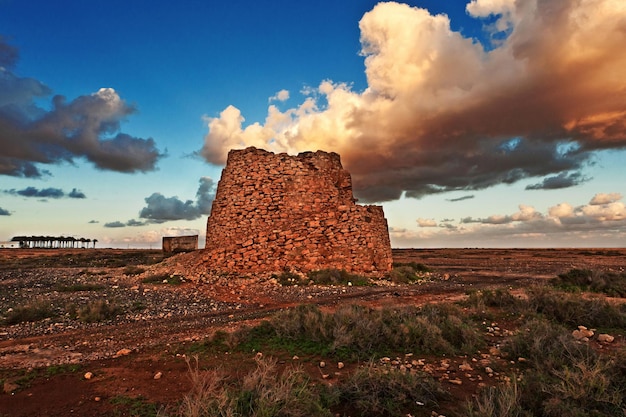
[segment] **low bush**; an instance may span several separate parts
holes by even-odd
[[[599,327],[626,328],[626,307],[623,305],[619,307],[609,303],[605,300],[597,298],[587,299],[575,294],[559,292],[546,287],[533,287],[528,292],[528,305],[531,310],[540,314],[551,320],[571,326],[575,327],[579,325],[584,325],[588,327]]]
[[[302,285],[307,283],[303,278],[303,277],[295,273],[288,270],[286,270],[279,274],[273,274],[272,277],[278,281],[281,285],[285,286],[298,285]]]
[[[281,372],[277,371],[277,362],[272,359],[261,359],[256,360],[256,367],[237,381],[227,381],[219,371],[202,372],[198,369],[197,358],[195,366],[190,366],[190,373],[193,387],[191,393],[186,396],[175,414],[182,417],[217,416],[267,417],[274,416],[333,416],[323,403],[319,392],[303,370],[297,367],[288,367]]]
[[[424,277],[424,274],[431,272],[431,269],[420,263],[410,262],[412,263],[394,263],[392,271],[390,271],[387,277],[390,281],[400,284],[409,284],[418,281]]]
[[[611,296],[622,297],[626,297],[626,273],[620,273],[596,271],[585,269],[572,269],[567,272],[559,275],[550,282],[554,285],[565,290],[571,290],[571,289],[604,293]]]
[[[349,273],[345,270],[331,269],[323,269],[309,272],[308,277],[314,284],[323,285],[349,285],[362,286],[369,285],[371,281],[366,277]]]
[[[489,388],[482,392],[477,399],[467,404],[467,415],[471,417],[504,416],[607,416],[622,415],[626,406],[624,387],[626,383],[626,355],[619,354],[612,358],[598,354],[587,344],[579,343],[572,338],[568,330],[543,318],[533,319],[523,326],[520,332],[503,346],[503,351],[513,358],[522,357],[527,358],[527,367],[519,380],[513,375],[511,384]]]
[[[23,306],[18,306],[8,313],[4,321],[6,325],[11,325],[26,322],[30,322],[39,321],[48,318],[52,318],[57,316],[57,313],[49,301],[41,300],[35,300],[30,303]]]
[[[487,387],[481,391],[475,400],[467,403],[464,415],[468,417],[534,417],[533,413],[527,410],[524,410],[521,404],[522,390],[515,378],[511,384]]]
[[[110,303],[105,300],[96,300],[78,308],[76,312],[77,317],[80,321],[88,323],[98,322],[110,320],[122,313],[122,308],[114,303]]]
[[[481,334],[456,306],[426,306],[422,308],[414,308],[410,307],[378,310],[356,305],[341,306],[333,313],[322,312],[316,305],[305,305],[278,313],[270,320],[254,328],[241,331],[237,337],[246,349],[282,348],[292,354],[306,353],[324,355],[335,355],[343,358],[362,359],[402,352],[441,354],[473,353],[485,344]]]
[[[438,401],[449,396],[446,390],[428,374],[419,374],[403,372],[396,370],[387,370],[379,369],[372,362],[359,369],[344,382],[336,386],[339,402],[343,404],[348,404],[362,415],[373,416],[393,416],[400,415],[404,416],[418,414],[424,410],[424,406],[429,407],[438,407]]]
[[[140,267],[135,265],[130,265],[126,267],[125,267],[123,271],[124,275],[137,275],[141,274],[145,272],[145,268]]]
[[[179,275],[159,274],[151,275],[146,277],[141,280],[142,283],[153,284],[162,284],[177,285],[181,285],[185,281],[184,277]]]
[[[60,292],[72,292],[93,291],[99,291],[105,288],[103,285],[95,284],[86,284],[76,283],[78,284],[66,285],[60,285],[56,287],[56,290]]]

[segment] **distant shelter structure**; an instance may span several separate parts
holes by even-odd
[[[94,249],[97,241],[97,239],[88,239],[83,237],[77,238],[73,237],[55,236],[16,236],[11,239],[11,242],[18,242],[20,248],[60,249],[89,248],[90,246]]]
[[[172,253],[187,252],[194,251],[198,249],[198,235],[189,235],[187,236],[164,236],[162,239],[162,246],[163,252],[168,253]]]

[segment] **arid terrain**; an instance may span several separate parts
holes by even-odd
[[[626,267],[626,249],[410,249],[393,251],[394,263],[425,266],[417,279],[409,283],[375,280],[369,285],[320,285],[316,284],[282,285],[279,278],[225,275],[199,280],[192,276],[164,274],[159,264],[165,256],[159,251],[88,249],[74,250],[0,250],[0,379],[5,389],[0,395],[0,416],[124,416],[157,415],[157,411],[175,407],[193,387],[187,360],[197,354],[201,369],[223,369],[229,375],[241,376],[261,355],[258,351],[207,347],[210,339],[219,331],[232,333],[244,326],[254,326],[275,314],[303,304],[314,304],[329,313],[344,305],[353,304],[379,309],[442,303],[460,303],[477,291],[502,289],[518,297],[524,297],[525,289],[548,281],[575,268],[622,274]],[[376,358],[382,365],[423,367],[439,381],[451,382],[443,385],[453,398],[465,400],[477,394],[485,385],[495,385],[505,380],[504,375],[517,369],[517,361],[502,358],[495,353],[503,340],[516,332],[521,320],[485,314],[483,331],[486,344],[473,356],[408,355],[403,359]],[[295,353],[286,348],[263,353],[265,357],[274,356],[280,368],[298,362],[313,380],[321,384],[336,384],[367,361],[343,359],[334,354]],[[602,344],[592,337],[589,343],[603,351],[624,350],[624,334],[616,330],[612,344]],[[422,415],[455,415],[454,400],[430,408]],[[15,318],[24,306],[43,307],[43,315],[25,319]],[[193,253],[167,258],[168,265],[179,263],[177,271],[193,260]],[[491,368],[480,361],[486,359],[503,367],[502,377],[488,374]],[[335,410],[337,415],[355,415],[349,406]],[[624,298],[596,295],[619,306]]]

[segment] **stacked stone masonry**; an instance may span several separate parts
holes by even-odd
[[[382,275],[391,269],[392,259],[387,223],[381,206],[363,206],[355,204],[350,174],[342,168],[339,155],[320,151],[302,153],[296,156],[277,154],[254,148],[230,151],[226,166],[223,171],[207,225],[207,234],[204,259],[213,271],[246,273],[279,272],[286,269],[304,272],[329,268],[339,269],[372,276]]]

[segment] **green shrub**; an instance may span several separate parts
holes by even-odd
[[[523,391],[517,382],[514,378],[511,384],[487,387],[481,391],[476,399],[467,403],[466,408],[465,416],[470,417],[533,417],[534,413],[523,409],[521,402]]]
[[[177,285],[181,285],[185,281],[184,277],[179,275],[159,274],[151,275],[146,277],[141,280],[142,283],[151,284],[162,284]]]
[[[402,351],[407,352],[441,354],[473,353],[484,344],[481,334],[471,324],[461,310],[455,307],[427,306],[420,308],[409,307],[377,310],[358,305],[341,306],[333,313],[322,312],[316,305],[306,305],[278,313],[269,321],[239,334],[242,344],[248,349],[263,349],[269,347],[280,347],[289,350],[291,354],[299,353],[334,354],[345,358],[368,359],[373,356],[390,354]]]
[[[288,270],[284,270],[280,275],[273,274],[272,277],[276,279],[282,286],[300,285],[308,283],[299,275],[295,273]]]
[[[605,416],[621,415],[626,405],[624,397],[624,387],[626,383],[626,355],[619,354],[612,358],[600,355],[586,344],[575,341],[566,329],[545,319],[531,319],[519,333],[506,343],[503,349],[511,358],[522,357],[527,358],[527,366],[515,395],[506,387],[500,387],[482,395],[479,400],[468,408],[477,411],[469,416],[503,415],[528,416],[536,415],[549,416]],[[514,410],[507,414],[499,411],[505,409]],[[495,414],[489,414],[489,410],[500,412]]]
[[[348,404],[363,415],[372,416],[402,416],[420,413],[424,407],[438,407],[438,401],[448,396],[447,392],[430,375],[409,373],[396,370],[384,370],[376,368],[377,367],[372,362],[358,370],[336,388],[338,392],[339,401],[344,404]]]
[[[276,361],[272,359],[257,359],[255,368],[239,380],[228,383],[219,371],[200,372],[196,359],[196,366],[189,366],[192,383],[192,392],[185,397],[176,414],[183,417],[211,416],[234,416],[257,417],[286,416],[328,416],[332,415],[322,402],[319,392],[302,369],[297,367],[288,367],[281,372],[278,371]]]
[[[77,309],[77,317],[80,321],[88,323],[99,322],[113,319],[121,313],[121,307],[115,304],[111,304],[105,300],[98,300],[89,303]]]
[[[56,290],[60,292],[72,292],[93,291],[99,291],[105,288],[103,285],[95,284],[83,284],[77,283],[79,284],[65,285],[60,285],[56,287]]]
[[[125,267],[123,271],[124,275],[138,275],[143,273],[146,271],[145,268],[140,267],[135,265],[130,265],[126,267]]]
[[[308,272],[308,278],[314,283],[320,285],[349,285],[362,286],[369,285],[370,283],[367,277],[349,273],[345,270],[331,269],[325,269]]]
[[[560,274],[550,282],[554,285],[567,290],[574,288],[585,291],[590,291],[604,293],[611,296],[626,297],[626,273],[619,273],[596,271],[585,269],[572,269],[566,273]]]
[[[421,263],[414,262],[404,263],[397,263],[395,262],[392,264],[393,268],[402,267],[408,267],[412,269],[416,272],[421,273],[432,272],[432,269]]]
[[[57,312],[53,307],[50,302],[39,299],[23,306],[18,306],[8,313],[4,324],[11,325],[26,322],[30,322],[39,321],[48,318],[52,318],[57,316]]]
[[[109,403],[113,406],[116,411],[116,415],[122,415],[132,417],[155,417],[159,415],[159,408],[157,404],[151,403],[141,396],[135,397],[131,397],[123,395],[117,395],[109,400]]]
[[[603,327],[626,328],[626,310],[622,307],[618,307],[609,303],[605,300],[597,298],[588,299],[583,298],[578,295],[554,291],[546,287],[535,287],[528,290],[528,304],[531,310],[541,314],[551,320],[571,326],[575,327],[579,325],[584,325],[588,327]]]

